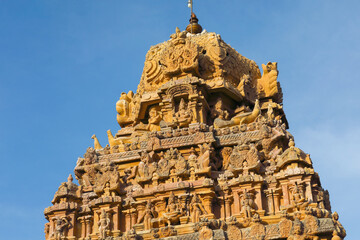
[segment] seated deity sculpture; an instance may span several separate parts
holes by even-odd
[[[308,200],[307,202],[303,195],[303,191],[300,190],[297,183],[296,185],[295,183],[292,193],[292,202],[293,207],[297,208],[298,210],[302,210],[306,208],[309,204]]]
[[[174,122],[177,127],[186,127],[191,123],[193,116],[191,112],[191,110],[189,110],[186,104],[184,99],[183,98],[180,100],[178,112],[175,113],[174,118]]]
[[[161,114],[159,112],[157,107],[155,106],[154,106],[150,108],[149,112],[149,116],[147,130],[152,132],[153,131],[160,131],[160,123],[162,120]]]
[[[229,120],[228,121],[229,115],[228,111],[224,109],[223,103],[221,98],[219,98],[214,106],[214,108],[212,111],[212,115],[214,119],[214,127],[217,128],[222,128],[245,124],[249,123],[254,122],[261,112],[260,106],[258,100],[255,101],[255,105],[253,111],[249,112],[241,113],[236,115]]]
[[[171,192],[169,197],[168,202],[166,209],[162,216],[163,220],[166,221],[167,225],[170,226],[171,224],[175,224],[178,223],[180,218],[183,214],[181,206],[178,201],[173,192]]]

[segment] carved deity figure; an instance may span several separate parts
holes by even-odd
[[[163,214],[163,218],[167,223],[169,227],[172,223],[177,223],[182,215],[182,209],[180,204],[175,196],[173,192],[171,192],[169,197],[168,202],[166,209],[166,210]]]
[[[271,103],[268,104],[267,116],[268,120],[272,121],[273,120],[275,119],[274,111],[272,107]]]
[[[144,224],[144,229],[146,230],[150,230],[152,228],[152,224],[151,220],[156,216],[156,213],[153,206],[151,202],[151,200],[148,200],[143,216],[140,219],[139,217],[138,223],[143,222]]]
[[[108,181],[105,185],[104,190],[104,195],[103,193],[104,198],[106,196],[111,196],[112,194],[110,186],[110,184]]]
[[[65,217],[57,217],[55,220],[55,228],[53,233],[52,236],[53,237],[57,240],[61,240],[62,236],[63,237],[65,232],[70,224],[69,223],[68,219]]]
[[[188,158],[188,164],[190,169],[196,170],[198,168],[197,163],[197,157],[198,157],[194,148],[192,147],[191,146],[190,153],[190,154]]]
[[[332,214],[332,218],[335,228],[335,229],[333,233],[333,236],[338,236],[339,238],[337,239],[342,239],[346,237],[346,235],[347,235],[345,230],[341,223],[337,220],[339,220],[339,216],[337,212],[335,212]],[[334,240],[334,237],[333,238]]]
[[[225,147],[221,150],[222,162],[222,168],[223,170],[227,170],[229,166],[230,162],[230,157],[232,153],[233,149],[230,147]]]
[[[145,151],[144,150],[141,154],[141,160],[138,166],[138,175],[140,178],[144,178],[148,176],[149,174],[148,163],[149,165],[150,158],[149,154]]]
[[[212,149],[211,148],[210,144],[202,144],[204,145],[199,145],[200,151],[200,155],[198,158],[198,162],[199,164],[198,169],[205,172],[210,171],[211,168],[210,163],[210,157]]]
[[[152,132],[153,131],[160,131],[160,122],[162,121],[162,117],[161,114],[160,114],[157,106],[154,106],[150,108],[149,112],[149,116],[147,130]]]
[[[193,223],[199,222],[200,218],[200,216],[207,213],[200,199],[196,193],[195,193],[191,201],[190,206],[190,213],[191,219]]]
[[[252,197],[250,193],[246,192],[242,195],[241,205],[242,211],[242,212],[245,218],[251,218],[252,216],[252,212],[254,209],[254,202]]]
[[[214,124],[215,128],[219,128],[228,127],[235,125],[235,124],[232,120],[228,120],[229,116],[229,112],[228,111],[224,109],[223,102],[221,98],[218,98],[214,106],[211,111],[211,115],[213,119],[214,117]]]
[[[100,197],[101,195],[108,196],[116,196],[116,192],[118,188],[120,185],[120,177],[116,167],[114,163],[112,162],[105,162],[107,163],[101,165],[101,169],[97,172],[96,177],[96,181],[94,185],[94,190]]]
[[[76,176],[79,180],[80,185],[82,185],[85,187],[90,187],[94,185],[97,173],[99,169],[98,158],[96,151],[93,148],[89,147],[84,155],[84,158],[79,158],[77,162],[77,164],[74,171]]]
[[[304,233],[304,227],[302,222],[297,218],[296,217],[293,223],[293,229],[292,234],[287,238],[290,240],[302,240],[311,239],[313,238],[309,237],[305,234]]]
[[[98,235],[100,240],[104,240],[106,238],[107,234],[107,230],[109,230],[110,222],[110,217],[109,219],[108,214],[103,208],[100,215],[100,218],[98,222],[98,228],[99,232]]]
[[[117,116],[117,120],[119,124],[122,128],[132,123],[133,123],[132,115],[134,107],[134,93],[131,91],[130,91],[126,94],[125,92],[121,93],[121,94],[120,98],[116,104],[116,109],[118,113]]]
[[[141,181],[147,180],[151,178],[154,172],[157,168],[157,164],[155,163],[151,163],[152,160],[149,153],[145,151],[144,150],[141,154],[141,160],[138,166],[137,167],[137,174],[138,180],[143,180]]]
[[[159,161],[157,165],[157,172],[160,176],[164,177],[165,176],[169,176],[170,172],[172,174],[180,175],[186,171],[188,166],[186,161],[185,159],[177,149],[170,148],[170,149],[166,151],[164,155]]]
[[[259,100],[255,101],[254,109],[250,112],[240,113],[233,117],[229,120],[227,120],[229,113],[224,109],[222,100],[219,98],[212,111],[212,116],[215,117],[214,122],[214,127],[217,128],[231,127],[232,126],[246,124],[253,122],[254,122],[261,113],[261,109],[260,107]]]
[[[188,109],[188,107],[183,98],[181,98],[178,111],[175,113],[174,118],[174,122],[179,128],[183,127],[187,127],[191,122],[193,117],[192,111]]]
[[[211,113],[214,118],[218,118],[222,120],[228,120],[229,116],[229,112],[225,109],[224,110],[223,102],[221,98],[218,98],[216,103],[211,111]]]
[[[262,76],[258,81],[258,90],[260,97],[274,97],[281,98],[282,96],[281,90],[277,81],[278,73],[277,67],[277,63],[275,62],[268,62],[266,65],[262,64],[263,71],[263,75]],[[281,96],[276,96],[276,95],[280,95]]]
[[[296,183],[292,191],[292,196],[293,206],[297,208],[298,210],[303,209],[305,209],[309,204],[304,197],[303,191],[299,188],[298,184]]]

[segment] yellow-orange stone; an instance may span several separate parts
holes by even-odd
[[[74,184],[71,176],[59,188],[54,197],[52,206],[45,209],[45,215],[48,222],[45,226],[46,240],[75,239],[81,240],[90,239],[114,240],[127,239],[155,239],[172,237],[168,239],[318,239],[342,239],[347,235],[339,221],[337,212],[332,214],[328,192],[322,188],[318,175],[314,170],[310,156],[295,146],[293,136],[287,131],[288,127],[282,104],[282,93],[278,78],[277,63],[271,62],[262,65],[262,76],[257,64],[241,55],[222,40],[218,34],[205,32],[194,34],[176,29],[170,40],[152,47],[147,53],[143,74],[136,92],[121,93],[119,100],[116,104],[117,120],[121,128],[114,135],[109,129],[108,134],[109,143],[103,148],[94,134],[94,148],[89,147],[83,157],[78,159],[74,171],[80,186]]]

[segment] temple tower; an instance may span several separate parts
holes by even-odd
[[[288,125],[282,103],[283,94],[278,79],[278,70],[276,61],[261,65],[263,74],[255,62],[243,56],[224,42],[220,35],[202,30],[194,13],[185,32],[177,28],[168,41],[151,47],[146,56],[143,73],[136,92],[121,93],[116,105],[117,120],[121,128],[113,133],[108,131],[108,144],[103,148],[94,134],[94,147],[89,147],[83,157],[78,159],[74,172],[79,185],[75,184],[71,175],[66,182],[61,184],[52,201],[52,206],[45,209],[45,217],[49,221],[45,226],[45,240],[70,240],[180,239],[241,239],[245,240],[260,239],[292,239],[339,240],[347,236],[336,212],[332,212],[328,192],[322,186],[318,175],[314,170],[310,156],[295,146],[294,138],[288,131]]]

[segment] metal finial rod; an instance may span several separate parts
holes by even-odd
[[[193,0],[188,0],[188,6],[191,10],[191,19],[192,21],[193,14]],[[192,33],[193,35],[193,30],[191,26],[191,35]],[[190,23],[192,26],[192,22],[191,20]]]

